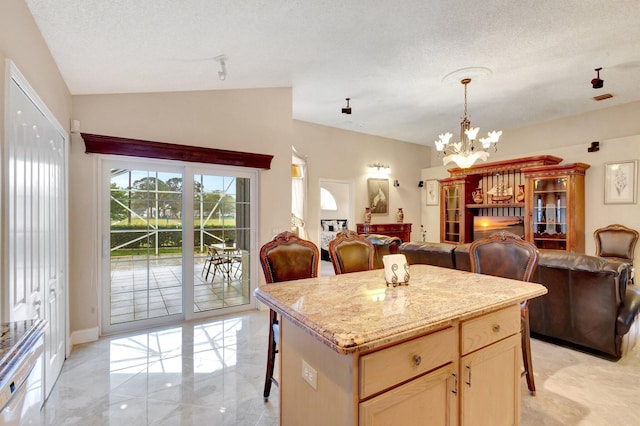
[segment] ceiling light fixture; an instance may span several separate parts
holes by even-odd
[[[342,113],[350,115],[352,112],[352,110],[350,106],[349,105],[350,98],[346,98],[347,103],[346,108],[342,108]]]
[[[604,83],[604,81],[600,79],[599,74],[599,73],[602,69],[602,67],[600,67],[595,69],[595,70],[597,73],[597,74],[596,78],[592,79],[591,82],[593,89],[599,89],[603,87]]]
[[[225,54],[214,57],[216,58],[213,59],[217,61],[220,63],[221,71],[218,72],[218,76],[219,80],[223,81],[226,80],[227,74],[226,65],[225,61],[228,59]]]
[[[496,145],[503,131],[495,131],[489,132],[487,137],[477,140],[476,137],[479,131],[478,127],[472,128],[467,113],[467,85],[472,81],[471,78],[464,78],[460,81],[464,86],[464,115],[460,125],[460,141],[456,142],[450,142],[453,133],[439,134],[439,140],[434,141],[439,157],[443,159],[443,164],[455,163],[461,168],[465,169],[470,167],[479,159],[485,161],[489,156],[488,148],[493,147],[495,153],[497,150]]]

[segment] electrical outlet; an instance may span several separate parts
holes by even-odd
[[[302,360],[302,377],[314,390],[317,389],[317,374],[316,370],[311,367],[306,361]]]

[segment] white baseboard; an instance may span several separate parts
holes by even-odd
[[[71,333],[71,346],[75,345],[85,343],[97,341],[99,338],[99,327],[95,326],[97,327],[82,330],[78,330]]]

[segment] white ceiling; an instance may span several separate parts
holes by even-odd
[[[469,84],[469,113],[473,126],[481,126],[481,135],[490,130],[511,128],[640,100],[640,13],[638,0],[531,0],[527,1],[503,0],[185,0],[26,0],[72,94],[85,94],[293,87],[293,118],[340,128],[429,145],[444,131],[457,132],[463,109],[463,86],[458,82],[443,82],[444,75],[465,67],[486,67],[492,71],[490,77]],[[219,63],[212,58],[226,54],[227,79],[218,80]],[[590,83],[598,66],[605,88],[593,90]],[[341,114],[347,96],[351,98],[352,115]],[[610,92],[614,98],[596,103],[591,97]]]

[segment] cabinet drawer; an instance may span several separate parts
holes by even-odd
[[[507,337],[520,332],[521,324],[520,305],[514,305],[503,309],[462,323],[461,330],[461,352],[463,355],[469,353]]]
[[[359,391],[360,399],[364,398],[455,360],[458,356],[458,327],[451,327],[446,329],[362,356],[359,360]]]

